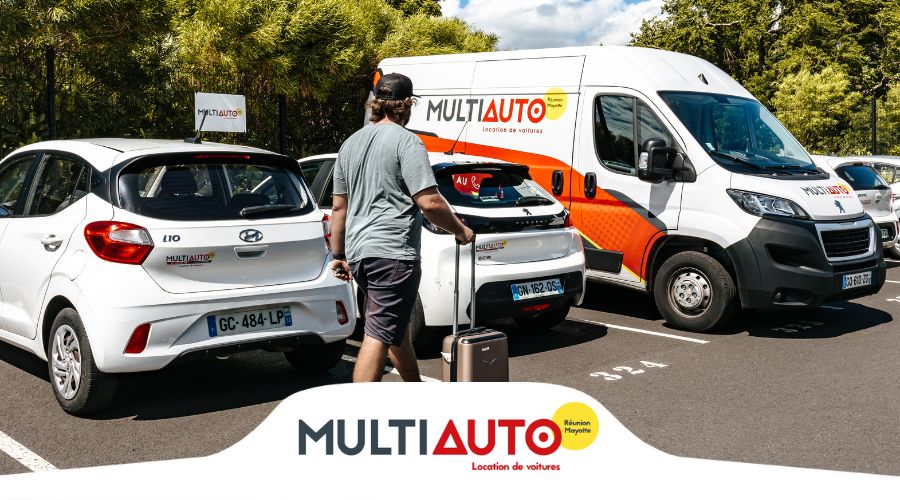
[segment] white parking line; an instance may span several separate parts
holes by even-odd
[[[888,283],[900,284],[900,281],[884,280]]]
[[[343,360],[353,363],[357,363],[357,358],[346,354],[342,355]],[[442,382],[440,380],[422,375],[420,375],[423,381],[428,382]],[[400,375],[398,371],[394,368],[385,367],[385,373],[390,373]]]
[[[576,318],[571,317],[567,317],[568,320],[590,324],[602,326],[612,329],[644,334],[663,337],[686,341],[701,344],[705,344],[709,341],[694,338],[664,333],[617,325]]]
[[[0,431],[0,450],[14,459],[30,470],[35,472],[53,470],[57,468],[4,433]]]

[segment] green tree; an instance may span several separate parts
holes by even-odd
[[[438,0],[387,0],[389,5],[396,9],[400,10],[403,14],[408,16],[418,14],[423,14],[429,16],[441,16],[441,8]]]
[[[666,0],[663,6],[665,16],[644,21],[639,32],[633,35],[632,44],[654,47],[697,55],[714,63],[730,74],[767,106],[787,106],[796,118],[794,127],[803,124],[806,111],[798,109],[810,100],[791,102],[784,99],[796,87],[801,94],[827,69],[830,74],[842,74],[848,83],[847,91],[854,94],[846,100],[829,102],[835,109],[809,109],[811,121],[815,113],[834,113],[836,121],[847,126],[866,128],[867,121],[861,119],[866,100],[857,97],[884,99],[900,76],[900,0],[786,1],[758,0]],[[845,143],[851,139],[856,142],[836,150],[857,150],[865,146],[864,133],[854,128],[850,137],[844,134]],[[811,129],[804,145],[813,148],[829,143],[825,130],[817,133]],[[844,107],[850,100],[854,108],[849,110]]]
[[[854,111],[860,107],[863,99],[859,92],[851,90],[851,81],[839,66],[834,65],[816,73],[803,69],[784,78],[780,83],[774,95],[772,102],[777,111],[776,116],[806,147],[815,152],[828,153],[848,153],[851,146],[845,139],[845,135],[854,116]]]

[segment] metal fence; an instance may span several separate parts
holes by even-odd
[[[162,64],[154,68],[96,68],[87,53],[38,49],[31,52],[0,59],[0,156],[24,144],[55,138],[121,137],[182,138],[194,135],[194,92],[245,94],[247,106],[247,133],[237,134],[203,132],[204,140],[245,144],[297,156],[336,151],[341,142],[363,123],[368,78],[362,77],[341,87],[323,100],[311,98],[289,99],[276,91],[272,75],[262,72],[243,74],[219,71],[213,68],[169,68]],[[140,71],[140,74],[125,74],[129,71]]]

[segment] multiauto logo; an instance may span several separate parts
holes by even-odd
[[[533,98],[521,97],[499,98],[457,98],[429,99],[427,103],[426,121],[448,121],[498,123],[523,123],[526,119],[532,123],[537,124],[546,118],[552,120],[559,118],[565,111],[567,104],[567,96],[562,89],[556,88],[549,90],[544,96]]]
[[[211,108],[207,109],[198,109],[197,112],[198,115],[204,115],[226,119],[236,119],[243,115],[243,110],[239,108],[227,109],[218,109]]]
[[[320,452],[323,448],[326,455],[405,455],[409,454],[447,456],[499,454],[509,456],[531,454],[544,457],[556,453],[560,447],[571,450],[580,450],[590,445],[597,436],[599,425],[597,415],[590,406],[579,402],[563,404],[550,418],[525,419],[521,418],[451,419],[435,424],[431,420],[409,418],[387,419],[332,419],[314,424],[301,419],[298,423],[298,446],[299,456]],[[479,470],[473,462],[473,470]]]

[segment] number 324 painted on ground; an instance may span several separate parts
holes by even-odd
[[[613,381],[621,379],[623,375],[619,375],[601,371],[589,373],[591,377],[602,377],[604,380]],[[636,369],[626,366],[617,366],[611,371],[624,372],[633,375],[645,373],[645,370],[641,369]],[[640,361],[640,364],[646,368],[661,368],[666,367],[669,365],[647,361]]]

